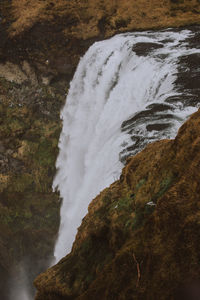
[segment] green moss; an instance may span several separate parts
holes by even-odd
[[[33,189],[32,188],[32,184],[34,183],[33,178],[30,174],[26,173],[21,173],[23,174],[16,174],[16,175],[12,177],[12,185],[9,185],[8,190],[9,191],[15,190],[17,192],[22,192]]]
[[[5,237],[2,235],[6,248],[9,249],[10,260],[10,264],[20,261],[25,256],[36,262],[41,261],[46,261],[52,251],[59,224],[59,210],[60,204],[58,194],[52,192],[51,186],[55,169],[55,162],[57,154],[57,146],[60,129],[60,125],[53,120],[41,119],[40,116],[33,115],[33,111],[20,106],[11,98],[0,106],[0,139],[6,141],[6,147],[14,152],[14,157],[20,162],[15,169],[15,164],[9,173],[9,180],[6,190],[2,190],[0,196],[2,207],[0,204],[0,231],[5,233]],[[9,108],[9,103],[14,103],[12,104]]]
[[[9,252],[9,262],[6,267],[7,269],[11,268],[24,258],[34,263],[30,263],[32,275],[31,283],[36,274],[46,267],[46,263],[52,253],[59,224],[60,217],[59,213],[60,207],[59,194],[52,192],[52,183],[55,172],[55,163],[58,152],[57,146],[61,128],[61,122],[59,118],[61,106],[65,98],[64,94],[52,87],[46,87],[38,83],[37,87],[28,82],[19,86],[0,77],[0,139],[3,143],[5,160],[5,166],[2,171],[6,181],[6,184],[2,186],[0,193],[0,225],[1,237],[0,241],[1,257]]]
[[[44,139],[44,141],[43,139],[39,145],[38,149],[35,154],[35,158],[37,161],[42,167],[53,166],[53,165],[55,161],[55,153],[54,153],[52,148],[52,144],[50,140]]]
[[[149,205],[149,203],[148,203],[144,205],[142,204],[137,204],[135,210],[135,215],[133,219],[132,225],[132,229],[135,230],[143,226],[146,222],[150,215],[154,212],[155,208],[155,206],[152,202],[153,205]],[[129,223],[129,227],[131,225],[130,221]]]
[[[142,186],[143,185],[146,183],[146,179],[144,178],[142,179],[138,182],[138,183],[135,188],[135,193],[137,193],[137,192]]]
[[[4,91],[8,91],[13,88],[13,87],[18,88],[21,86],[13,81],[12,82],[5,79],[6,78],[0,77],[0,86]]]
[[[134,202],[132,198],[128,197],[122,197],[124,198],[119,198],[119,200],[112,203],[112,205],[110,207],[111,210],[114,210],[127,212],[131,212],[133,209]]]
[[[163,196],[170,187],[173,181],[174,177],[172,175],[171,177],[167,177],[164,179],[162,181],[160,185],[160,188],[158,192],[152,197],[152,201],[155,202],[157,202],[158,199]]]

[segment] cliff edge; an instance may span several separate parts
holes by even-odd
[[[199,243],[200,233],[200,188],[199,184],[200,176],[199,170],[200,166],[200,109],[182,126],[174,140],[164,140],[150,144],[140,153],[129,159],[121,175],[120,179],[102,192],[89,204],[89,212],[83,220],[75,240],[71,253],[64,258],[57,264],[36,278],[35,285],[38,290],[36,300],[88,299],[193,299],[192,297],[195,287],[199,289],[200,267],[199,263],[200,257],[200,248]],[[188,292],[190,298],[184,298]]]

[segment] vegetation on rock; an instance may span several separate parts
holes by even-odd
[[[36,299],[130,299],[182,299],[180,295],[186,288],[199,281],[200,272],[199,221],[199,199],[200,192],[199,188],[200,144],[199,132],[200,128],[200,109],[181,127],[176,138],[172,140],[164,140],[150,144],[140,153],[129,159],[119,180],[103,191],[91,202],[88,213],[83,220],[73,245],[72,252],[64,258],[57,264],[38,277],[35,281],[38,292]]]
[[[1,255],[0,264],[4,271],[4,276],[10,276],[13,272],[13,267],[21,264],[24,260],[28,263],[30,270],[29,274],[31,281],[41,269],[41,272],[52,258],[52,252],[59,224],[59,210],[60,204],[58,193],[52,193],[52,179],[55,173],[55,162],[58,151],[57,144],[60,132],[61,124],[57,122],[59,118],[59,102],[53,105],[52,95],[53,91],[45,86],[39,90],[28,82],[24,88],[19,84],[0,78],[0,157],[0,203]],[[17,278],[18,270],[14,276]],[[52,109],[57,105],[58,109]]]

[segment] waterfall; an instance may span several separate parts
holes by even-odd
[[[54,189],[58,188],[63,201],[61,209],[61,222],[58,239],[55,248],[55,256],[57,261],[70,251],[79,225],[87,212],[88,205],[98,193],[113,182],[118,179],[127,157],[140,151],[147,143],[164,138],[172,138],[176,135],[177,130],[190,114],[196,110],[196,104],[184,103],[181,99],[182,94],[176,83],[178,75],[179,61],[182,56],[200,52],[198,49],[189,49],[187,40],[194,34],[188,30],[176,31],[170,30],[155,32],[150,31],[121,34],[107,40],[94,43],[81,59],[71,83],[65,106],[60,114],[63,121],[63,127],[59,143],[59,153],[56,166],[58,171],[53,184]],[[189,95],[189,91],[183,92]]]

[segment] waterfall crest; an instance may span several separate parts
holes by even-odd
[[[59,146],[60,151],[56,166],[58,171],[52,187],[58,189],[63,200],[61,211],[61,222],[59,234],[54,253],[57,261],[70,251],[78,227],[87,211],[88,205],[95,196],[103,189],[119,178],[123,165],[127,157],[138,152],[149,142],[164,138],[173,138],[180,126],[190,114],[196,110],[196,105],[182,103],[180,99],[181,94],[175,83],[178,72],[178,64],[180,57],[200,51],[196,49],[188,49],[187,44],[187,38],[193,34],[189,30],[184,30],[177,32],[168,30],[157,32],[141,32],[121,34],[107,40],[94,43],[80,61],[70,87],[65,106],[61,113],[61,117],[63,121],[63,129],[60,137]]]

